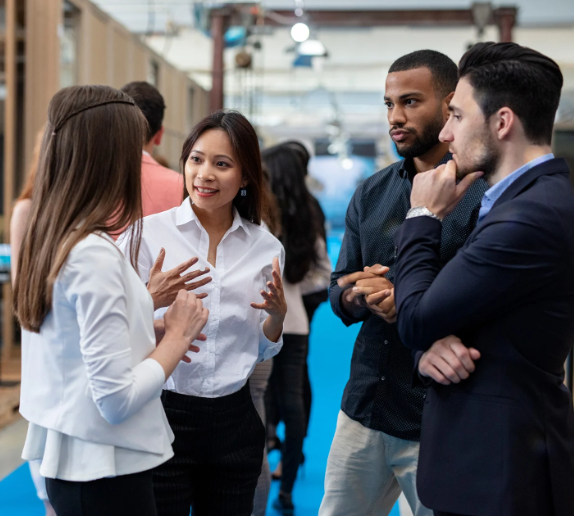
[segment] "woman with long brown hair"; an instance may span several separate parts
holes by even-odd
[[[181,206],[144,219],[138,267],[143,281],[147,281],[147,272],[160,248],[165,248],[167,266],[191,255],[199,257],[199,264],[209,268],[212,281],[198,290],[209,294],[205,301],[210,313],[205,332],[208,339],[191,363],[179,365],[166,384],[161,400],[175,434],[174,457],[154,470],[154,489],[159,516],[188,516],[191,508],[194,516],[251,516],[255,490],[262,465],[265,430],[253,404],[247,382],[257,362],[271,358],[282,346],[282,332],[286,309],[281,276],[284,252],[281,243],[260,224],[266,203],[258,139],[253,127],[240,113],[219,111],[205,118],[194,128],[184,143],[181,159],[187,196]],[[156,310],[156,318],[164,314]]]
[[[143,287],[133,267],[120,252],[110,235],[131,224],[135,229],[129,245],[136,265],[141,238],[140,162],[145,122],[130,97],[117,90],[103,86],[66,87],[55,95],[49,106],[47,127],[43,138],[27,227],[20,251],[13,306],[23,328],[32,333],[22,349],[22,387],[20,411],[30,423],[23,456],[27,460],[42,460],[40,472],[46,479],[48,494],[58,516],[133,515],[156,515],[150,470],[174,455],[169,442],[172,436],[159,400],[162,384],[189,350],[200,351],[191,341],[202,338],[200,332],[207,319],[207,311],[197,297],[182,290],[165,315],[165,335],[157,344],[152,315],[154,303],[148,291]]]

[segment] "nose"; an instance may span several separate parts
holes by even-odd
[[[392,126],[401,126],[406,124],[407,120],[404,108],[398,105],[393,105],[393,107],[389,109],[387,113],[389,125]]]
[[[443,142],[444,143],[451,143],[454,139],[454,137],[452,129],[452,122],[453,118],[451,115],[447,121],[445,125],[441,131],[439,135],[439,141]]]
[[[212,172],[211,167],[209,163],[205,162],[199,168],[199,169],[197,173],[197,177],[200,181],[205,182],[213,181],[214,179],[214,175]]]

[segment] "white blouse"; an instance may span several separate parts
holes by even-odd
[[[317,255],[317,263],[313,265],[301,282],[294,284],[284,281],[285,298],[287,303],[288,309],[284,324],[284,334],[305,335],[309,335],[309,322],[304,305],[302,296],[323,290],[327,290],[329,286],[332,267],[327,251],[325,242],[322,238],[318,238],[315,247]]]
[[[265,311],[252,308],[250,302],[263,303],[260,292],[272,278],[272,259],[278,257],[282,271],[284,264],[284,249],[280,242],[265,229],[242,218],[235,209],[231,228],[226,232],[217,248],[215,268],[208,261],[209,237],[192,208],[188,197],[179,207],[144,218],[138,266],[141,279],[146,283],[149,279],[149,273],[162,247],[166,250],[163,270],[169,270],[196,255],[200,260],[192,269],[209,267],[212,281],[193,292],[209,294],[202,302],[210,311],[208,321],[203,331],[207,337],[207,341],[194,343],[201,349],[198,353],[188,352],[192,363],[181,362],[166,383],[164,388],[182,394],[210,398],[226,396],[238,391],[245,385],[257,362],[266,360],[277,354],[283,345],[282,337],[276,343],[269,340],[263,333],[263,324],[268,315]],[[123,235],[118,241],[120,248],[127,254],[127,238]],[[160,309],[155,312],[156,319],[162,318],[167,309]]]
[[[147,358],[156,346],[153,328],[153,304],[150,296],[133,269],[110,238],[105,235],[91,234],[73,248],[54,284],[51,309],[41,326],[39,334],[24,332],[22,346],[22,386],[20,412],[30,423],[22,457],[26,460],[41,460],[41,476],[73,481],[86,481],[148,470],[166,461],[174,455],[171,446],[173,436],[159,399],[165,378],[164,370],[157,361]]]

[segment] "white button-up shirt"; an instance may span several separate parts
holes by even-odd
[[[265,311],[255,309],[250,306],[251,302],[263,303],[260,292],[272,278],[272,259],[278,257],[283,271],[284,251],[282,244],[264,228],[241,218],[235,209],[232,225],[223,237],[217,248],[215,268],[208,262],[209,236],[196,216],[187,197],[179,207],[144,218],[140,253],[138,262],[140,276],[145,283],[149,280],[149,272],[163,246],[166,252],[163,270],[169,270],[196,255],[200,260],[192,269],[209,267],[213,281],[193,292],[209,294],[202,302],[210,312],[208,321],[203,331],[207,337],[206,342],[194,342],[201,348],[198,353],[189,352],[192,363],[180,363],[165,385],[165,389],[183,394],[210,398],[225,396],[238,391],[245,385],[257,362],[268,359],[277,354],[282,346],[282,338],[276,343],[267,339],[263,332],[263,324],[268,315]],[[119,237],[119,246],[127,254],[128,246],[127,238]],[[156,319],[163,318],[166,308],[155,311]]]

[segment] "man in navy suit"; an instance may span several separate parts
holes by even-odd
[[[395,287],[399,333],[403,343],[419,353],[418,371],[420,379],[430,384],[424,409],[417,484],[420,500],[438,515],[502,516],[574,516],[574,416],[572,400],[564,382],[564,363],[574,341],[574,198],[566,162],[551,155],[551,137],[563,79],[557,63],[537,52],[512,43],[480,43],[471,48],[459,63],[459,82],[450,105],[450,117],[439,138],[449,143],[453,158],[448,164],[415,176],[408,216],[395,237],[397,260]],[[442,219],[452,211],[474,180],[483,174],[490,186],[483,198],[477,226],[457,255],[441,269],[439,259]]]

